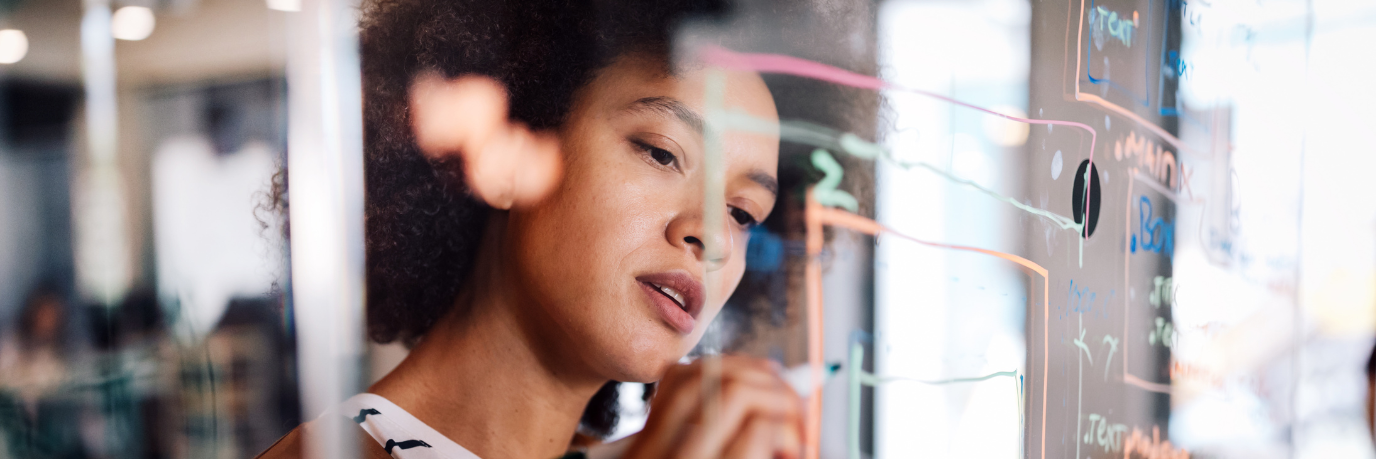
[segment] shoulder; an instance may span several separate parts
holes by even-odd
[[[304,432],[311,423],[307,423],[297,427],[279,439],[266,450],[259,454],[255,459],[295,459],[305,457],[302,453],[302,447]]]
[[[317,421],[312,421],[299,426],[281,438],[266,450],[259,454],[255,459],[298,459],[306,457],[303,452],[306,437],[315,431]],[[360,428],[355,427],[360,450],[364,459],[392,459],[375,440],[366,432]]]

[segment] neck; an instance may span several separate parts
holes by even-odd
[[[580,365],[557,356],[532,328],[527,317],[533,307],[514,293],[520,291],[503,272],[498,252],[484,249],[468,290],[455,308],[427,332],[426,336],[397,368],[370,388],[370,392],[383,396],[450,439],[484,459],[515,458],[554,458],[565,454],[588,401],[606,381],[579,369]],[[491,237],[484,239],[484,248],[501,247],[493,242]],[[505,233],[498,228],[489,227],[488,235]]]

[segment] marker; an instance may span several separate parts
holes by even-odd
[[[812,388],[810,382],[812,370],[809,364],[803,364],[783,371],[781,375],[785,381],[797,391],[802,396],[807,396],[811,394]],[[824,366],[823,371],[822,384],[837,373],[842,366],[839,362],[834,362]]]

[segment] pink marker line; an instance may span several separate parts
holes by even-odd
[[[775,54],[737,53],[721,47],[709,45],[699,50],[699,58],[708,64],[730,69],[794,75],[854,87],[873,90],[890,89],[918,94],[1007,119],[1028,124],[1063,125],[1084,129],[1092,135],[1088,171],[1093,171],[1093,154],[1097,139],[1097,130],[1085,124],[1071,121],[1027,119],[1010,116],[934,93],[898,86],[877,78],[848,71],[805,59]],[[821,208],[809,193],[807,214],[809,255],[820,253],[822,216],[826,215],[830,224],[843,226],[876,235],[885,230],[880,224],[854,215],[852,219],[836,210]],[[809,263],[807,277],[809,329],[809,360],[815,374],[820,374],[822,362],[821,349],[821,283],[820,266],[814,255]],[[1041,266],[1015,255],[968,247],[959,247],[913,239],[896,232],[889,233],[921,243],[961,250],[971,250],[996,256],[1017,263],[1042,275],[1044,282],[1043,294],[1044,326],[1049,327],[1049,272]],[[807,459],[816,459],[819,453],[820,411],[820,388],[815,387],[807,411],[807,446],[804,453]],[[1045,458],[1045,433],[1047,386],[1047,375],[1045,369],[1049,364],[1049,329],[1044,329],[1043,395],[1041,408],[1043,431],[1041,441],[1041,456]],[[1084,213],[1087,221],[1091,180],[1086,180]]]
[[[878,78],[849,71],[809,60],[786,55],[759,53],[739,53],[714,45],[708,45],[699,50],[699,58],[709,64],[730,69],[793,75],[854,87],[874,90],[889,89],[918,94],[1014,121],[1028,124],[1059,125],[1079,128],[1091,133],[1091,142],[1088,172],[1093,170],[1093,159],[1097,138],[1097,131],[1089,125],[1077,122],[1060,120],[1046,120],[1014,117],[935,93],[900,86]],[[1083,213],[1088,216],[1089,192],[1086,196]],[[1090,180],[1086,180],[1086,189],[1090,186]]]

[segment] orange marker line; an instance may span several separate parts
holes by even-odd
[[[808,190],[805,210],[806,233],[806,246],[809,259],[806,270],[807,294],[807,315],[809,322],[809,361],[813,374],[813,385],[806,418],[808,434],[805,455],[807,459],[818,459],[820,445],[821,381],[823,363],[822,332],[822,297],[820,255],[823,244],[822,225],[838,226],[877,237],[884,233],[924,245],[955,250],[975,252],[993,256],[1013,262],[1043,277],[1044,345],[1044,355],[1042,393],[1042,457],[1045,458],[1045,435],[1047,383],[1049,360],[1049,271],[1036,263],[1017,255],[981,248],[924,241],[895,231],[871,219],[841,210],[821,206],[813,197],[812,191]]]
[[[1168,394],[1172,393],[1171,385],[1167,384],[1149,382],[1141,379],[1134,375],[1128,374],[1124,378],[1124,383],[1131,385],[1136,386],[1145,390],[1153,392]]]
[[[1151,122],[1133,112],[1093,94],[1084,93],[1080,91],[1081,60],[1082,52],[1081,46],[1083,41],[1084,0],[1081,0],[1078,24],[1076,51],[1076,65],[1074,91],[1074,100],[1094,104],[1106,110],[1129,119],[1146,128],[1183,152],[1197,153],[1178,138]],[[1073,0],[1070,7],[1073,11]]]
[[[807,444],[805,454],[806,459],[819,459],[820,441],[821,388],[823,360],[823,342],[821,266],[819,256],[823,246],[822,215],[818,210],[822,208],[814,198],[813,190],[809,189],[806,195],[806,249],[809,257],[805,273],[805,280],[807,285],[808,352],[812,376],[810,380],[811,387],[806,418],[806,434]]]

